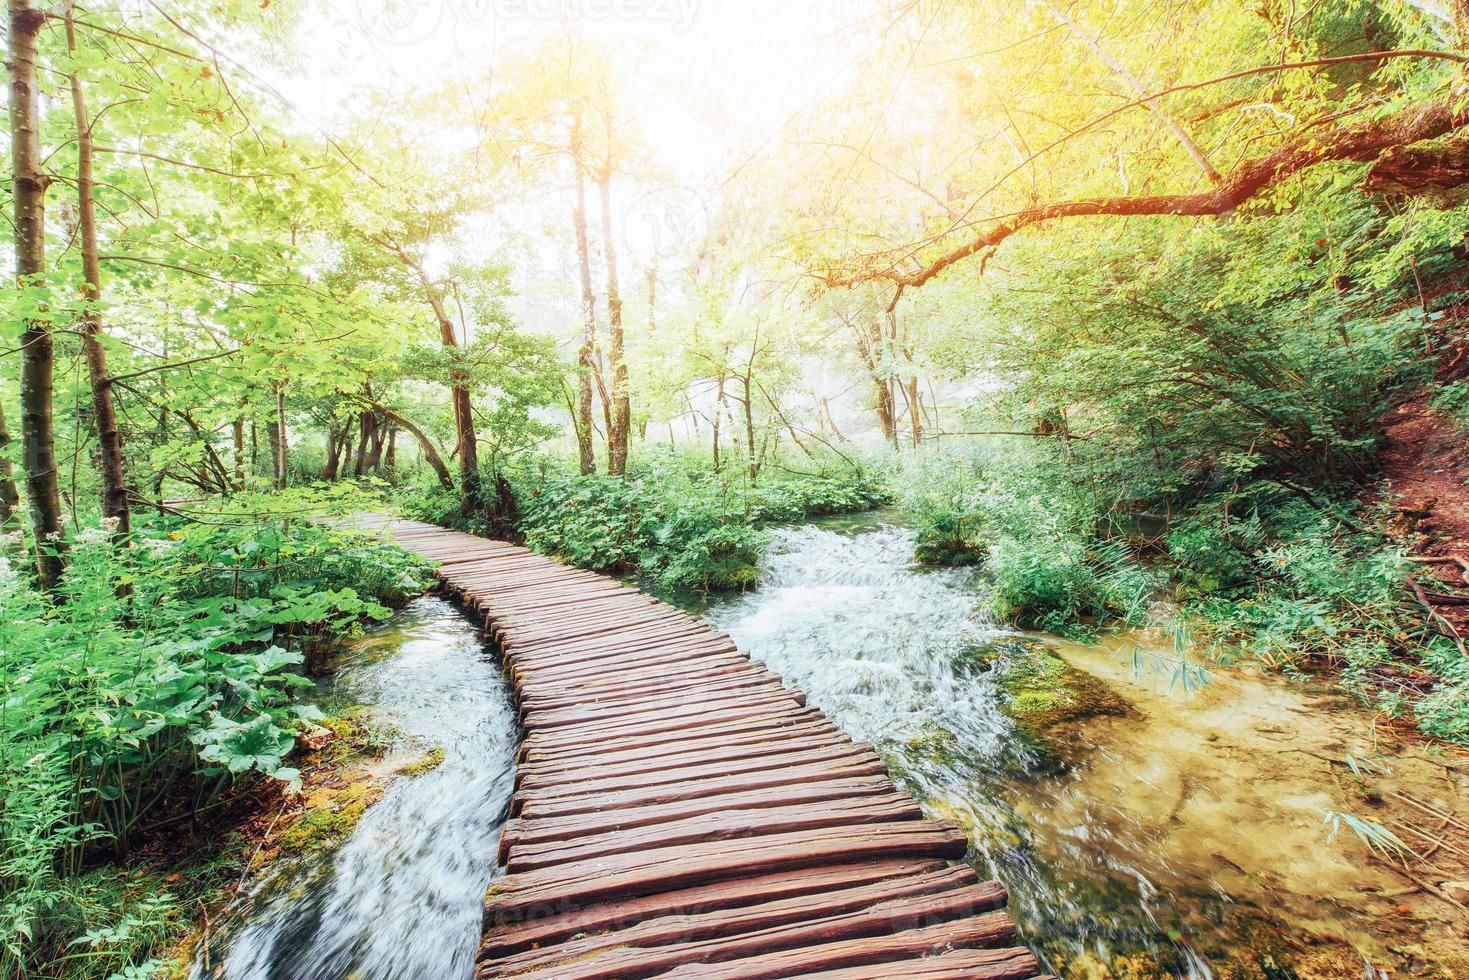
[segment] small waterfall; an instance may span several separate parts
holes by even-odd
[[[1151,880],[1160,867],[1144,835],[1117,833],[1089,819],[1062,826],[1022,818],[1058,788],[1050,775],[1003,710],[996,669],[1017,646],[1035,642],[989,617],[983,582],[973,569],[919,567],[911,531],[883,523],[853,528],[850,521],[840,531],[810,526],[780,530],[766,555],[758,587],[742,596],[713,601],[702,615],[794,685],[856,739],[872,742],[888,762],[892,776],[934,816],[954,819],[970,835],[973,862],[984,876],[1000,878],[1011,890],[1011,909],[1038,953],[1068,961],[1081,954],[1103,963],[1126,951],[1150,950],[1179,977],[1208,980],[1210,967],[1191,950],[1175,945],[1158,915],[1171,901]]]

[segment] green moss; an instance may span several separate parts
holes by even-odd
[[[421,776],[437,768],[443,761],[445,757],[445,750],[441,747],[436,747],[417,759],[406,763],[395,770],[395,774],[411,777]]]
[[[322,851],[334,846],[350,834],[371,804],[382,796],[381,784],[369,777],[350,783],[339,789],[324,789],[313,792],[308,802],[308,809],[280,836],[279,849],[281,854],[299,854]]]
[[[1079,741],[1073,737],[1082,723],[1096,717],[1130,715],[1133,710],[1130,704],[1102,681],[1071,666],[1044,644],[1028,642],[1014,645],[1007,651],[1000,675],[1000,687],[1006,696],[1004,706],[1006,713],[1014,720],[1024,736],[1048,755],[1063,758]]]

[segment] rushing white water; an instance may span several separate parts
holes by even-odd
[[[512,786],[518,724],[504,675],[469,623],[441,598],[418,599],[387,627],[354,644],[340,663],[332,694],[340,700],[365,705],[416,743],[444,748],[444,762],[424,775],[396,780],[341,846],[328,855],[287,861],[228,913],[224,926],[195,964],[194,980],[335,980],[352,977],[392,980],[469,977],[479,934],[483,896],[496,870],[496,848]]]
[[[1000,709],[989,673],[965,669],[965,652],[1013,633],[984,614],[971,569],[916,570],[910,532],[887,525],[851,537],[809,525],[780,532],[766,555],[758,590],[708,609],[707,618],[809,695],[810,701],[835,717],[849,734],[889,751],[901,751],[938,733],[952,734],[968,756],[995,756],[1004,751],[1011,726]]]

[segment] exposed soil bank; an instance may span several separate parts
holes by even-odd
[[[1156,854],[1148,875],[1156,888],[1199,895],[1191,924],[1174,938],[1207,959],[1217,977],[1364,977],[1367,963],[1394,976],[1469,977],[1469,797],[1469,757],[1448,748],[1401,740],[1337,691],[1242,670],[1214,671],[1205,689],[1186,693],[1167,672],[1134,670],[1133,650],[1173,654],[1165,639],[1130,633],[1089,646],[1047,637],[1047,642],[1072,666],[1104,682],[1134,709],[1122,715],[1104,713],[1083,721],[1077,733],[1091,751],[1069,771],[1045,777],[1018,798],[1017,810],[1034,829],[1037,848],[1084,833],[1093,848],[1114,848],[1119,841],[1139,841]],[[1331,812],[1378,820],[1418,853],[1401,861],[1374,854],[1345,825],[1330,844],[1324,815]],[[1061,965],[1066,977],[1149,976],[1145,963],[1100,965],[1081,956]],[[1125,864],[1136,856],[1119,850],[1114,859]],[[1238,946],[1239,935],[1251,936],[1250,949]]]

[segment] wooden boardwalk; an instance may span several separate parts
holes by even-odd
[[[577,570],[518,547],[414,522],[362,516],[361,527],[389,532],[400,545],[438,563],[437,573],[447,588],[484,617],[485,628],[499,644],[515,688],[525,733],[515,791],[499,851],[507,873],[488,894],[478,977],[547,980],[818,977],[830,980],[981,978],[1027,980],[1039,974],[1038,962],[1017,940],[1001,884],[981,881],[967,864],[965,836],[949,822],[924,819],[915,801],[897,790],[871,745],[854,743],[776,675],[738,651],[730,639],[684,613],[605,576]]]

